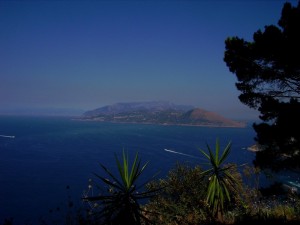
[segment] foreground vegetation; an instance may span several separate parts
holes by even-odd
[[[267,222],[273,224],[298,224],[300,220],[300,199],[296,193],[288,192],[279,195],[274,193],[268,196],[263,194],[268,192],[263,192],[254,184],[258,183],[257,170],[246,165],[225,164],[226,159],[230,153],[231,144],[229,143],[222,152],[218,139],[214,150],[207,146],[207,151],[200,149],[200,154],[207,158],[208,169],[204,170],[200,165],[193,167],[179,163],[171,170],[165,178],[157,179],[153,176],[148,180],[142,177],[148,163],[142,164],[137,153],[131,164],[128,153],[123,152],[121,161],[116,155],[116,162],[118,169],[118,174],[114,174],[104,165],[100,164],[106,176],[95,174],[96,180],[91,180],[87,191],[82,198],[85,203],[83,208],[77,209],[71,200],[67,203],[64,212],[57,210],[51,211],[52,217],[40,220],[40,224],[65,224],[69,225],[82,224],[121,225],[125,224],[138,225],[156,224],[167,225],[227,224],[250,224]],[[7,225],[13,224],[13,220],[9,219],[0,224]],[[94,186],[98,187],[96,195],[89,192]],[[253,183],[250,188],[246,183]],[[247,177],[248,182],[244,182]]]

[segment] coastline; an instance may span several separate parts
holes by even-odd
[[[111,121],[107,121],[96,119],[78,118],[72,120],[84,121],[101,122],[102,122],[118,124],[133,124],[150,125],[169,126],[179,126],[198,127],[203,127],[222,128],[245,128],[247,127],[246,123],[241,123],[241,125],[240,126],[228,125],[207,124],[194,124],[170,123],[160,123],[142,122],[132,122]]]

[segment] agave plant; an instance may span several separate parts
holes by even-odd
[[[103,165],[99,164],[110,178],[111,180],[95,174],[105,185],[108,185],[108,193],[97,196],[84,196],[83,200],[87,201],[93,205],[94,213],[100,217],[102,223],[118,225],[124,224],[139,225],[141,224],[141,219],[148,221],[144,214],[145,210],[141,206],[139,202],[142,199],[153,198],[158,190],[144,191],[138,192],[138,190],[145,186],[148,182],[142,184],[137,187],[137,181],[147,166],[148,162],[142,165],[137,152],[130,169],[129,160],[129,156],[123,151],[123,162],[121,162],[115,154],[115,156],[119,174],[119,179]],[[95,205],[99,207],[94,207]]]
[[[214,215],[222,218],[224,211],[224,205],[226,201],[231,201],[231,195],[230,191],[235,189],[239,185],[239,181],[231,174],[231,170],[233,169],[233,165],[229,165],[227,166],[223,165],[225,160],[226,160],[230,153],[231,147],[231,142],[229,142],[223,151],[220,156],[220,145],[219,140],[217,137],[215,148],[215,152],[211,149],[209,145],[207,144],[208,153],[201,149],[199,149],[202,154],[209,160],[208,164],[210,168],[203,172],[203,175],[208,176],[209,184],[208,182],[207,198],[207,202],[211,208]]]

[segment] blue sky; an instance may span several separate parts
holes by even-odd
[[[239,92],[235,88],[236,76],[230,73],[223,60],[225,47],[224,42],[227,37],[238,36],[250,41],[254,32],[266,25],[277,24],[284,1],[279,0],[211,1],[170,1],[0,1],[0,112],[21,112],[30,110],[34,111],[56,109],[73,109],[88,110],[119,102],[164,100],[179,104],[187,104],[213,111],[232,118],[254,118],[258,114],[238,101]],[[298,1],[289,1],[295,6]]]

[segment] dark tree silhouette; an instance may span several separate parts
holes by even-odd
[[[254,163],[262,168],[271,168],[275,170],[279,170],[285,168],[295,168],[300,167],[300,104],[298,101],[300,97],[300,0],[297,7],[293,7],[289,2],[284,4],[278,26],[272,25],[265,26],[264,31],[259,30],[254,33],[252,42],[245,41],[244,39],[236,37],[227,38],[225,42],[226,46],[224,60],[232,73],[236,75],[238,81],[235,85],[241,93],[239,97],[240,101],[252,108],[259,110],[262,123],[253,125],[257,134],[256,139],[263,147],[262,151],[258,152]]]

